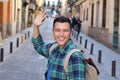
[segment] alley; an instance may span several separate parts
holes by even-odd
[[[34,49],[32,44],[31,41],[33,31],[33,27],[31,27],[19,33],[4,40],[3,44],[2,44],[1,48],[4,48],[4,58],[3,62],[0,62],[0,80],[44,80],[44,74],[45,68],[47,61],[45,58],[38,54],[37,53]],[[120,66],[120,55],[103,45],[99,43],[91,38],[81,33],[80,32],[80,36],[82,36],[82,44],[79,44],[79,40],[81,39],[78,39],[78,42],[74,37],[74,36],[71,37],[74,42],[78,47],[83,49],[86,50],[85,56],[87,57],[91,57],[94,60],[100,71],[99,80],[120,80]],[[43,36],[43,38],[47,43],[50,42],[54,41],[54,39],[52,35],[52,26],[53,18],[50,18],[50,17],[46,19],[44,23],[40,28],[41,33]],[[30,36],[25,39],[23,43],[19,42],[19,46],[20,47],[16,48],[16,39],[17,37],[21,38],[21,35],[25,35],[29,30],[30,32]],[[116,76],[114,77],[111,76],[111,62],[113,59],[116,60]],[[98,50],[102,50],[102,62],[100,63],[98,63]],[[95,48],[94,46],[93,55],[89,54],[91,43],[94,43]],[[9,51],[9,44],[12,40],[13,44],[13,51],[11,54]],[[86,39],[88,40],[87,48],[84,48],[84,44]]]

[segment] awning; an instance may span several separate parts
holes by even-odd
[[[80,0],[75,3],[76,6],[80,4],[85,1],[87,0]]]
[[[8,0],[0,0],[0,2],[8,2]]]

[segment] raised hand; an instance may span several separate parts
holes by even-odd
[[[43,22],[47,16],[46,12],[42,12],[41,14],[39,13],[35,19],[34,22],[34,26],[35,26],[39,27]]]

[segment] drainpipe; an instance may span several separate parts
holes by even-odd
[[[0,31],[0,46],[2,46],[2,35]]]

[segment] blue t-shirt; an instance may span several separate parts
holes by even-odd
[[[48,70],[47,76],[47,80],[51,80],[50,77],[51,76],[51,72],[53,64],[51,64]]]

